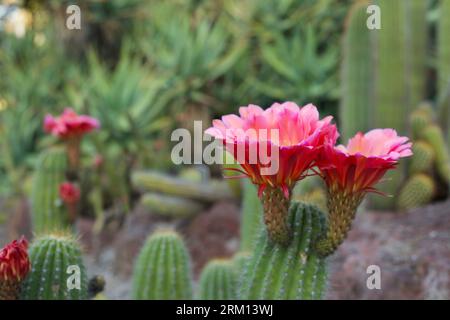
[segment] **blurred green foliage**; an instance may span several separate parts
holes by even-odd
[[[109,1],[95,0],[78,1],[82,16],[82,30],[69,30],[65,28],[66,10],[71,1],[45,1],[29,0],[23,2],[23,8],[31,12],[32,18],[24,38],[1,32],[0,44],[0,143],[2,156],[0,160],[0,190],[11,192],[23,192],[20,182],[32,166],[41,147],[55,142],[50,138],[45,137],[42,128],[42,119],[46,113],[59,113],[65,106],[73,106],[77,111],[97,117],[102,122],[102,130],[89,136],[83,145],[86,162],[102,155],[106,179],[105,185],[125,185],[125,193],[131,167],[150,167],[170,169],[170,134],[173,128],[183,126],[195,119],[207,120],[234,111],[241,105],[252,103],[268,106],[275,101],[292,100],[301,103],[313,102],[322,107],[321,111],[335,113],[338,96],[337,73],[340,35],[350,0],[219,0],[215,1],[197,0],[144,1],[128,0]],[[110,189],[109,194],[118,194]]]

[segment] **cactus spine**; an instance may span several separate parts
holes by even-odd
[[[186,248],[180,236],[175,231],[166,230],[164,231],[158,231],[149,237],[138,255],[133,274],[133,287],[132,294],[134,299],[143,300],[148,300],[171,299],[175,300],[192,298],[192,289],[190,263],[190,259]]]
[[[37,238],[30,247],[29,252],[32,267],[30,272],[23,285],[21,299],[38,300],[81,300],[87,298],[87,277],[81,254],[81,250],[76,240],[69,235],[51,234]],[[68,287],[68,282],[72,283],[70,277],[78,270],[70,269],[74,266],[78,267],[80,272],[80,290]],[[73,279],[73,284],[77,285],[77,280]]]
[[[366,26],[367,16],[366,9],[369,1],[360,1],[355,3],[350,11],[346,24],[346,30],[343,41],[343,60],[341,72],[342,84],[342,97],[340,109],[341,131],[344,139],[347,140],[358,131],[366,131],[369,127],[370,111],[373,110],[373,88],[371,76],[373,72],[373,64],[371,60],[372,46],[371,32]]]
[[[41,233],[57,230],[68,226],[68,218],[65,206],[60,199],[59,192],[59,187],[61,183],[65,181],[65,175],[67,167],[67,157],[64,149],[60,148],[52,148],[41,155],[35,173],[31,200],[32,212],[32,219],[34,232]]]
[[[398,207],[401,209],[411,209],[428,203],[432,200],[435,190],[435,184],[432,178],[424,174],[419,173],[414,175],[406,182],[399,195],[398,202]]]
[[[201,274],[199,284],[199,298],[203,300],[231,300],[236,299],[237,295],[236,294],[236,277],[237,273],[231,260],[223,260],[217,259],[209,262],[205,267]]]
[[[241,250],[248,251],[252,250],[255,244],[257,234],[259,230],[262,225],[263,210],[261,202],[257,194],[257,190],[250,180],[245,179],[243,182],[243,197],[242,201],[241,224]]]
[[[240,293],[240,298],[247,299],[320,299],[325,295],[327,280],[327,268],[325,260],[317,255],[313,250],[313,242],[325,232],[325,221],[324,214],[314,206],[307,204],[293,202],[289,210],[289,222],[293,232],[292,243],[286,247],[274,244],[268,237],[267,232],[263,228],[255,250],[247,264],[241,276]]]

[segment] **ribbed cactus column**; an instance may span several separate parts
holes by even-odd
[[[422,102],[425,96],[426,82],[426,67],[427,59],[426,55],[428,46],[426,41],[428,40],[426,15],[427,11],[427,1],[419,0],[400,0],[400,1],[404,7],[405,21],[406,25],[405,30],[407,53],[406,57],[407,61],[406,72],[405,74],[408,87],[408,102],[410,107],[414,108]]]
[[[190,263],[189,255],[185,246],[180,236],[175,231],[166,230],[164,231],[158,231],[149,237],[138,256],[133,273],[133,286],[132,295],[134,299],[147,300],[188,299],[192,299],[192,289]]]
[[[405,31],[406,27],[405,18],[404,5],[403,1],[378,0],[374,2],[380,7],[381,15],[381,29],[372,31],[376,37],[376,48],[375,52],[376,56],[375,77],[376,78],[375,91],[374,126],[382,128],[395,128],[399,133],[404,134],[406,129],[406,122],[408,115],[408,86],[405,75],[407,66],[406,59],[407,44]],[[404,174],[404,169],[401,165],[397,170],[393,170],[386,175],[383,183],[378,187],[384,192],[391,195],[396,195],[403,180]],[[395,205],[395,197],[385,197],[373,196],[371,199],[371,205],[377,209],[392,209]]]
[[[87,298],[87,276],[84,264],[82,260],[81,251],[78,243],[71,235],[59,234],[52,234],[39,237],[31,244],[29,251],[30,258],[32,265],[31,270],[26,279],[22,289],[21,298],[29,300],[79,300]]]
[[[372,32],[365,26],[368,16],[366,11],[369,1],[358,1],[352,7],[347,18],[346,25],[346,29],[343,41],[343,60],[341,70],[342,96],[340,107],[340,130],[345,141],[357,132],[360,131],[366,132],[370,127],[369,121],[373,107],[373,42],[371,38]]]
[[[67,157],[64,149],[60,148],[52,148],[42,154],[37,165],[33,182],[33,186],[31,199],[33,232],[40,233],[57,230],[68,226],[68,217],[65,205],[60,199],[59,192],[59,185],[65,181],[65,175],[67,167]]]
[[[241,214],[241,250],[252,250],[256,242],[256,237],[260,229],[263,224],[262,220],[263,218],[263,210],[262,206],[261,201],[258,197],[256,187],[252,184],[250,180],[246,179],[243,182],[244,185],[243,190],[242,209]]]
[[[286,247],[277,245],[270,241],[265,230],[263,229],[254,252],[241,275],[239,296],[243,299],[320,299],[325,295],[327,280],[327,268],[325,259],[319,257],[313,250],[313,242],[325,232],[325,221],[324,214],[314,206],[307,204],[293,202],[289,210],[289,222],[293,232],[292,242]]]
[[[231,260],[216,259],[209,262],[205,267],[201,274],[199,284],[199,299],[206,300],[232,300],[237,298],[237,273]]]
[[[440,104],[440,108],[439,112],[440,116],[440,122],[446,133],[448,147],[450,148],[450,18],[450,2],[446,0],[440,0],[439,5],[439,17],[437,35],[438,33],[437,50],[438,93]]]

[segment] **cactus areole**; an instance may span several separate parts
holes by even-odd
[[[23,236],[19,241],[15,240],[0,250],[0,300],[16,300],[19,296],[21,283],[24,279],[30,270],[30,261],[27,253],[28,243],[26,239]]]

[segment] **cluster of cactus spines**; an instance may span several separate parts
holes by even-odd
[[[420,173],[426,173],[431,172],[433,165],[435,157],[435,153],[433,148],[429,143],[420,140],[416,142],[415,141],[412,147],[413,155],[410,162],[409,171],[411,174]]]
[[[410,177],[406,182],[399,195],[398,201],[398,205],[399,209],[405,210],[410,209],[429,203],[432,199],[435,192],[435,183],[432,178],[425,174],[419,173]]]
[[[289,210],[289,223],[292,229],[292,239],[289,246],[281,246],[273,243],[267,235],[267,231],[263,228],[254,251],[244,270],[241,274],[239,290],[239,298],[244,299],[320,299],[325,295],[327,280],[327,268],[325,260],[313,250],[315,241],[325,233],[325,215],[316,207],[308,204],[293,202]]]
[[[76,240],[69,234],[60,234],[54,233],[36,238],[30,247],[29,252],[30,258],[32,265],[31,270],[24,283],[22,289],[21,298],[28,300],[81,300],[87,298],[87,276],[82,258],[80,246]],[[79,288],[76,280],[79,275]]]
[[[57,230],[68,226],[68,217],[66,207],[60,198],[59,191],[60,184],[66,180],[65,176],[67,168],[67,158],[65,150],[58,147],[54,147],[41,154],[36,170],[33,182],[33,186],[31,200],[33,230],[37,233],[42,233]]]
[[[203,300],[232,300],[237,298],[237,273],[232,260],[216,259],[209,262],[204,268],[200,276],[199,285],[199,298]]]
[[[192,291],[190,257],[182,239],[175,231],[167,230],[160,230],[151,235],[147,240],[140,252],[136,261],[133,274],[133,284],[132,295],[134,299],[141,300],[164,300],[169,299],[173,300],[188,299],[192,299]]]
[[[242,203],[240,231],[240,246],[241,250],[248,251],[252,250],[252,249],[255,244],[256,237],[260,229],[263,224],[262,219],[263,214],[263,210],[260,199],[258,197],[256,188],[251,182],[251,181],[247,179],[243,181],[243,194]]]
[[[340,107],[341,133],[345,140],[353,136],[356,131],[365,131],[370,128],[369,121],[369,114],[373,108],[373,86],[371,82],[371,75],[373,72],[373,63],[369,57],[371,57],[372,47],[371,31],[366,27],[367,15],[366,11],[369,1],[360,1],[355,3],[351,9],[346,22],[346,30],[343,41],[343,59],[341,72],[342,84],[342,98]]]
[[[441,129],[438,125],[430,125],[424,130],[423,135],[424,140],[428,142],[433,148],[435,152],[435,156],[436,170],[441,179],[446,183],[450,183],[450,160],[449,151],[446,144],[445,140],[444,135]]]

